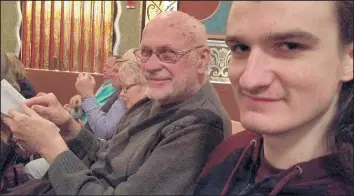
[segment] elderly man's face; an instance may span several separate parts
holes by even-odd
[[[111,79],[111,81],[112,85],[116,87],[116,89],[120,89],[121,87],[121,83],[119,79],[119,69],[122,63],[115,63],[113,66],[112,74]]]
[[[240,109],[240,116],[243,126],[247,129],[258,131],[265,134],[277,134],[297,130],[309,129],[316,125],[321,127],[322,131],[326,129],[333,115],[341,84],[352,79],[353,64],[350,55],[353,51],[352,46],[341,51],[338,25],[333,2],[284,2],[280,1],[274,2],[263,1],[265,2],[234,2],[228,21],[226,42],[232,52],[231,61],[229,67],[229,77],[235,93],[235,97]]]
[[[197,76],[196,65],[198,57],[195,49],[189,52],[177,56],[177,61],[172,63],[161,62],[161,61],[154,53],[147,62],[140,64],[146,80],[146,95],[150,98],[164,102],[166,100],[171,100],[177,97],[183,96],[197,85]],[[181,30],[181,28],[175,27],[168,27],[163,24],[159,25],[154,25],[153,27],[145,29],[143,34],[140,49],[146,51],[166,51],[173,50],[178,51],[198,47],[195,45],[187,44],[186,33]]]
[[[112,79],[113,76],[114,78],[114,72],[113,72],[116,59],[116,57],[112,56],[110,57],[108,57],[104,65],[103,74],[103,78],[106,79]]]

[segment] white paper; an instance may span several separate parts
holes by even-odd
[[[1,113],[7,115],[8,117],[8,111],[11,109],[13,109],[21,113],[24,113],[22,108],[21,105],[26,99],[10,84],[4,79],[1,82]],[[57,126],[57,130],[60,131],[60,130]]]
[[[13,109],[21,113],[23,113],[23,111],[21,105],[26,99],[10,84],[4,79],[1,82],[1,113],[7,115],[8,115],[8,111],[11,109]]]

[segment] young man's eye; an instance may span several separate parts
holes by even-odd
[[[231,51],[236,53],[240,53],[249,51],[250,47],[246,45],[242,44],[237,44],[239,45],[235,45],[231,47]]]
[[[285,42],[281,44],[280,43],[279,49],[280,47],[280,50],[285,52],[293,50],[300,49],[302,48],[302,45],[297,43],[291,42]]]

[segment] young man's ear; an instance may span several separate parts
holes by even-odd
[[[202,61],[198,64],[197,71],[200,74],[204,74],[208,68],[208,66],[210,62],[211,57],[211,53],[210,48],[206,47],[201,50],[200,61]]]
[[[343,72],[341,80],[344,82],[346,82],[352,80],[353,80],[353,41],[350,45],[345,48],[345,55],[343,63]]]

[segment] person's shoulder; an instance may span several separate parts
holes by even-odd
[[[227,139],[217,146],[215,150],[210,154],[208,161],[205,166],[201,175],[202,176],[206,175],[207,172],[212,168],[220,164],[229,156],[234,152],[238,150],[241,150],[249,144],[252,140],[256,140],[262,137],[258,134],[247,130],[244,131],[243,131],[233,135]]]
[[[229,121],[231,120],[228,114],[225,109],[225,108],[218,95],[214,88],[210,82],[206,82],[202,87],[194,96],[192,99],[194,101],[190,101],[190,105],[192,104],[195,106],[191,106],[193,107],[197,109],[201,109],[208,110],[218,115],[225,120]],[[189,106],[187,106],[187,107],[191,107]]]
[[[199,107],[200,108],[186,107],[179,107],[181,108],[176,108],[175,112],[172,117],[172,124],[177,124],[182,127],[186,127],[194,125],[206,125],[214,127],[220,129],[222,129],[223,120],[220,114],[217,113],[207,108]]]

